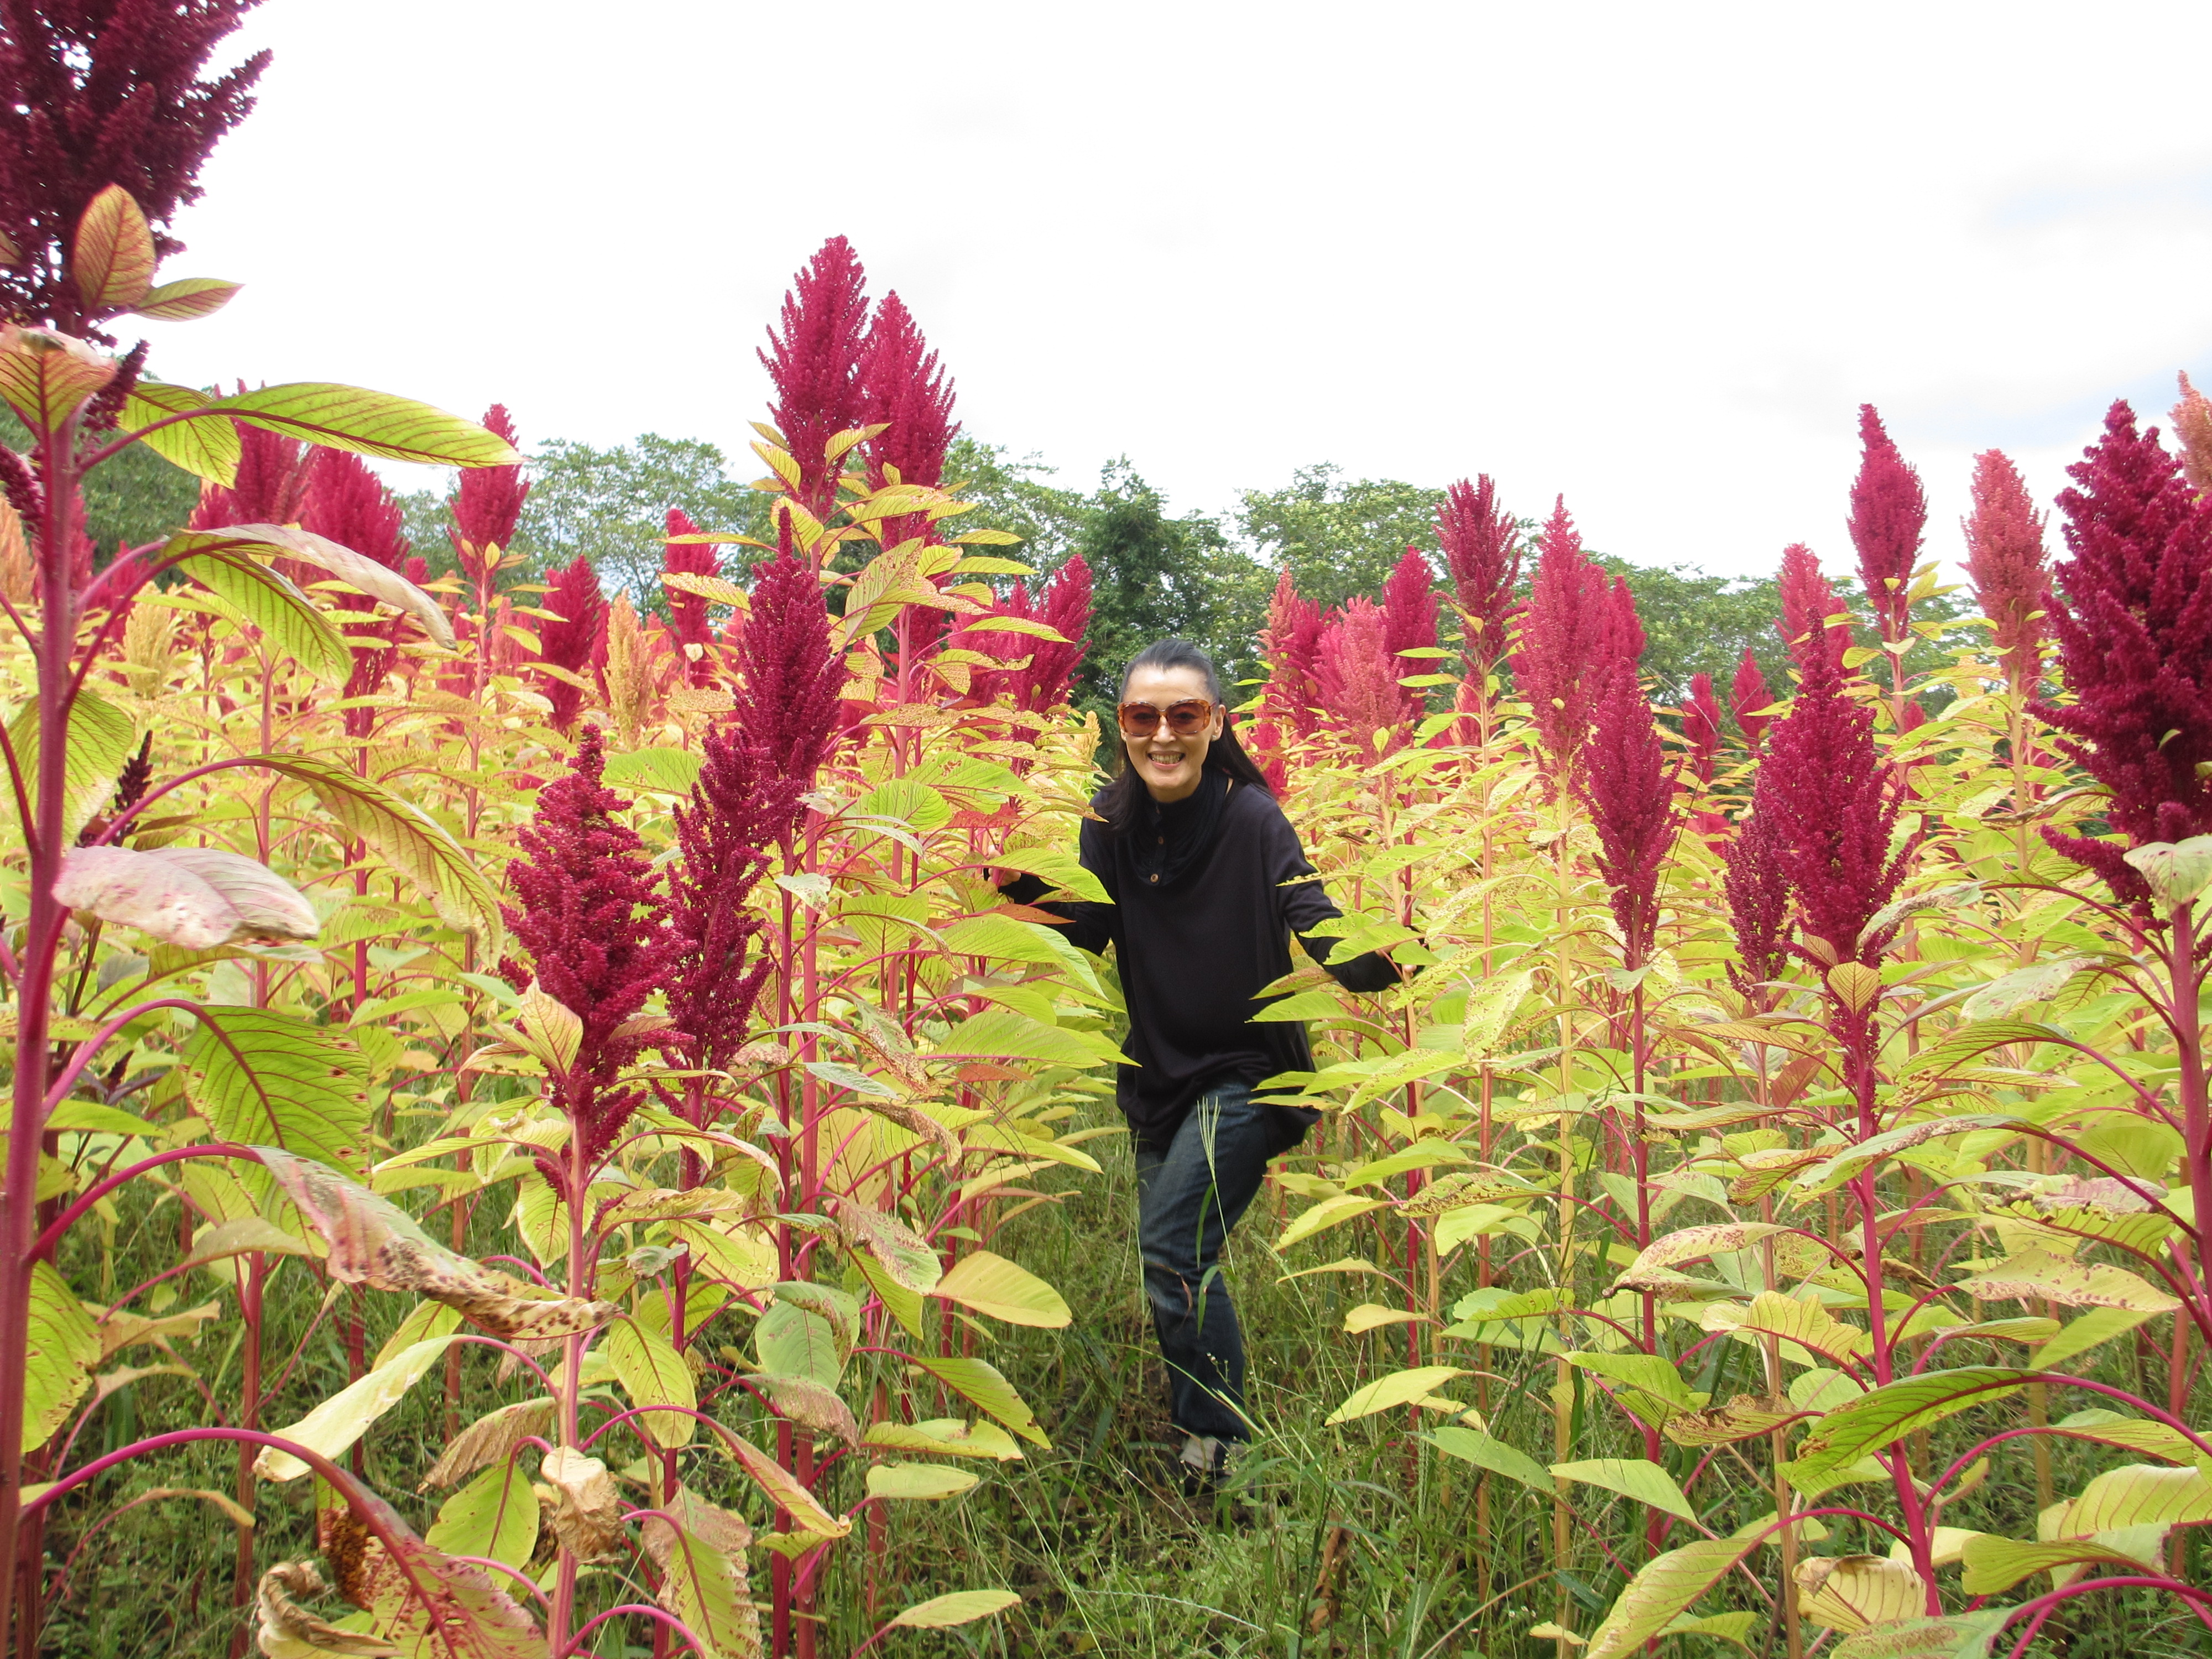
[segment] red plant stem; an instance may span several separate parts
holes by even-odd
[[[568,1291],[571,1297],[588,1296],[589,1279],[585,1256],[584,1208],[590,1187],[580,1126],[572,1127],[568,1151]],[[567,1336],[564,1345],[564,1368],[557,1401],[561,1445],[580,1446],[578,1401],[580,1392],[586,1339],[581,1334]],[[550,1633],[555,1653],[571,1652],[569,1632],[574,1617],[578,1563],[574,1551],[564,1544],[560,1549]]]
[[[38,435],[39,463],[46,486],[38,536],[42,621],[36,652],[40,749],[34,815],[28,826],[29,904],[17,1007],[16,1054],[4,1189],[0,1189],[0,1650],[11,1648],[21,1531],[22,1430],[28,1358],[30,1281],[38,1163],[45,1121],[55,964],[66,913],[52,895],[63,851],[70,703],[70,662],[76,617],[69,576],[80,507],[73,416]],[[36,1635],[26,1630],[19,1648],[27,1653]]]
[[[258,1162],[253,1148],[234,1143],[204,1143],[157,1153],[102,1179],[55,1218],[27,1251],[27,1261],[34,1261],[48,1257],[70,1226],[102,1198],[150,1169],[186,1159],[215,1157],[237,1158]]]
[[[2197,965],[2194,902],[2175,907],[2168,941],[2168,972],[2171,982],[2172,1024],[2177,1043],[2184,1139],[2185,1182],[2190,1187],[2196,1207],[2191,1224],[2174,1250],[2202,1303],[2204,1291],[2206,1206],[2212,1201],[2212,1112],[2209,1112],[2200,1007],[2203,975]],[[2189,1322],[2177,1316],[2169,1370],[2169,1412],[2182,1417],[2187,1399]],[[2196,1314],[2203,1322],[2212,1310],[2200,1306]]]
[[[240,1285],[240,1316],[246,1328],[240,1392],[240,1427],[248,1431],[258,1430],[262,1394],[264,1291],[267,1277],[266,1258],[258,1251],[242,1258],[246,1270]],[[242,1610],[252,1602],[254,1592],[254,1528],[240,1528],[237,1534],[232,1605]],[[238,1446],[234,1496],[241,1509],[251,1514],[255,1511],[257,1484],[253,1466],[257,1449],[242,1443]],[[230,1642],[230,1659],[245,1659],[250,1635],[248,1621],[242,1618]]]

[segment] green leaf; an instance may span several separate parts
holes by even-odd
[[[602,778],[607,787],[651,792],[688,798],[701,775],[704,758],[696,752],[658,747],[640,749],[607,756]]]
[[[204,586],[276,647],[326,684],[343,684],[351,672],[351,650],[329,617],[287,577],[251,555],[246,549],[265,544],[237,530],[179,532],[167,543],[164,556],[175,558],[175,568]]]
[[[2097,959],[2078,954],[2045,961],[2008,973],[1982,987],[1966,1000],[1960,1012],[1970,1023],[2001,1018],[2032,1003],[2049,1000],[2084,968]]]
[[[933,1049],[933,1058],[1029,1059],[1048,1064],[1088,1068],[1111,1060],[1111,1045],[1101,1039],[1064,1028],[1047,1025],[1007,1009],[993,1006],[954,1025]]]
[[[372,1359],[372,1365],[382,1365],[402,1349],[414,1343],[457,1333],[462,1322],[459,1311],[437,1301],[426,1298],[418,1301]]]
[[[448,1554],[490,1558],[518,1568],[526,1565],[535,1551],[538,1534],[539,1508],[529,1480],[517,1463],[508,1462],[486,1470],[447,1500],[423,1538],[428,1545]]]
[[[2050,1426],[2055,1431],[2067,1436],[2121,1447],[2185,1465],[2211,1456],[2180,1430],[2167,1425],[2100,1408],[2090,1408],[2073,1413]]]
[[[1325,1420],[1325,1425],[1334,1425],[1428,1397],[1437,1388],[1454,1378],[1468,1374],[1463,1368],[1434,1365],[1399,1370],[1354,1390]]]
[[[237,427],[229,420],[198,419],[179,422],[147,434],[137,441],[164,459],[192,476],[229,488],[234,486],[242,445]],[[138,431],[165,417],[204,408],[210,400],[208,394],[190,388],[142,380],[124,400],[120,424],[128,431]]]
[[[444,1354],[453,1339],[441,1337],[412,1345],[328,1399],[295,1423],[274,1431],[278,1437],[334,1460],[351,1447],[368,1428],[400,1401]],[[264,1446],[254,1462],[254,1470],[261,1478],[283,1484],[310,1472],[310,1466],[287,1452]]]
[[[1820,1195],[1839,1186],[1864,1170],[1886,1160],[1893,1154],[1936,1139],[1990,1129],[2017,1127],[2022,1120],[2008,1115],[1970,1114],[1905,1125],[1870,1137],[1808,1169],[1796,1177],[1792,1187],[1801,1198]],[[1976,1054],[2013,1038],[1999,1037],[1972,1050]],[[1925,1054],[1914,1062],[1916,1071],[1922,1069],[1929,1056]]]
[[[896,1284],[915,1293],[926,1293],[935,1288],[944,1273],[936,1249],[898,1218],[844,1196],[838,1198],[836,1215],[841,1230],[859,1246],[864,1256],[872,1258]]]
[[[755,1328],[754,1343],[763,1371],[809,1379],[823,1388],[834,1390],[842,1376],[844,1361],[831,1320],[793,1304],[779,1294],[778,1299],[761,1316]]]
[[[641,1535],[663,1577],[657,1600],[706,1645],[700,1659],[757,1659],[762,1651],[757,1612],[749,1599],[744,1552],[753,1540],[750,1530],[739,1517],[681,1489],[663,1507],[673,1519],[647,1517]]]
[[[64,768],[63,843],[72,843],[84,826],[112,798],[118,777],[137,748],[137,734],[129,716],[88,688],[78,692],[70,710]],[[38,813],[38,779],[42,734],[37,702],[27,702],[9,722],[8,735],[33,813]],[[21,823],[11,788],[7,789],[8,815]]]
[[[864,1444],[895,1450],[1008,1461],[1023,1461],[1024,1455],[1016,1442],[994,1421],[980,1420],[971,1423],[963,1419],[942,1419],[905,1424],[886,1419],[870,1425],[863,1437]]]
[[[2013,1392],[2038,1377],[2038,1372],[2024,1369],[1980,1366],[1943,1370],[1898,1379],[1830,1410],[1800,1445],[1798,1459],[1783,1467],[1791,1483],[1808,1493],[1822,1490],[1821,1479],[1911,1434],[1985,1401]]]
[[[366,1165],[366,1139],[371,1111],[369,1066],[357,1046],[293,1016],[251,1007],[218,1006],[207,1007],[180,1053],[187,1097],[221,1139],[276,1147],[336,1169],[360,1173]]]
[[[480,426],[422,403],[359,388],[325,383],[295,383],[249,391],[216,400],[208,405],[247,424],[319,446],[397,460],[465,467],[519,465],[525,459],[504,441]]]
[[[1447,1425],[1428,1431],[1426,1437],[1441,1450],[1492,1473],[1499,1474],[1547,1497],[1555,1493],[1555,1486],[1546,1468],[1524,1453],[1485,1432],[1459,1425]]]
[[[1251,1023],[1289,1023],[1340,1018],[1346,1012],[1346,1005],[1331,991],[1318,988],[1292,994],[1266,1005],[1251,1017]]]
[[[1595,1632],[1580,1659],[1626,1659],[1661,1632],[1730,1571],[1753,1547],[1748,1540],[1729,1539],[1701,1540],[1657,1556],[1644,1565],[1620,1593],[1603,1621]]]
[[[1848,1637],[1834,1650],[1833,1659],[1983,1659],[2014,1609],[1999,1607],[1931,1618],[1923,1617],[1881,1625]]]
[[[994,1615],[1018,1604],[1021,1599],[1018,1594],[1000,1589],[958,1592],[938,1597],[902,1610],[890,1622],[894,1626],[914,1628],[942,1629],[967,1624]]]
[[[150,293],[156,261],[153,236],[144,214],[131,194],[120,185],[110,184],[92,198],[79,219],[71,246],[69,268],[87,311],[97,313],[135,307]]]
[[[140,316],[159,320],[192,320],[210,315],[222,308],[240,289],[243,285],[216,278],[186,277],[162,283],[152,289],[131,308]]]
[[[649,1440],[663,1449],[674,1449],[691,1443],[696,1421],[689,1413],[697,1406],[695,1382],[688,1367],[672,1345],[631,1318],[615,1321],[606,1330],[604,1344],[617,1376],[634,1407],[671,1406],[684,1407],[685,1411],[651,1412],[635,1420]]]
[[[307,785],[348,836],[365,842],[386,862],[431,898],[441,914],[457,925],[483,931],[485,954],[495,958],[504,938],[498,890],[476,867],[453,836],[423,811],[380,786],[332,763],[311,757],[265,755],[254,757],[256,764]]]
[[[935,1465],[891,1462],[872,1465],[867,1470],[866,1488],[868,1497],[892,1499],[935,1501],[962,1494],[977,1486],[980,1478],[969,1471]]]
[[[2131,1464],[2104,1473],[2089,1482],[2057,1519],[2057,1529],[2063,1534],[2093,1536],[2111,1531],[2150,1524],[2180,1525],[2212,1522],[2212,1479],[2207,1476],[2205,1465],[2178,1468]]]
[[[1072,1322],[1072,1313],[1064,1299],[1051,1285],[1015,1263],[989,1251],[977,1249],[960,1258],[928,1293],[1013,1324],[1050,1328],[1062,1328]]]
[[[921,1356],[912,1361],[1016,1434],[1044,1449],[1050,1449],[1050,1442],[1039,1427],[1030,1408],[1004,1376],[984,1360],[965,1358],[939,1358]]]
[[[1602,1459],[1553,1464],[1548,1471],[1554,1478],[1595,1486],[1689,1521],[1696,1521],[1696,1513],[1674,1479],[1659,1464],[1643,1459]]]
[[[398,573],[319,534],[293,527],[263,524],[231,526],[209,533],[246,539],[320,568],[338,581],[413,618],[434,642],[448,651],[457,644],[450,620],[435,599]]]
[[[1972,1595],[2001,1594],[2034,1574],[2069,1565],[2086,1564],[2114,1565],[2137,1571],[2146,1569],[2163,1572],[2160,1547],[2170,1528],[2163,1523],[2151,1523],[2105,1532],[2094,1537],[2029,1542],[1984,1534],[1968,1541],[1964,1549],[1961,1589]]]
[[[1347,1194],[1322,1200],[1294,1217],[1274,1246],[1279,1252],[1297,1243],[1358,1217],[1386,1206],[1387,1200]]]
[[[1063,889],[1082,899],[1100,902],[1111,902],[1095,875],[1083,866],[1074,850],[1061,847],[1032,846],[1005,849],[994,855],[993,861],[999,867],[1037,875],[1055,888]]]
[[[1560,1356],[1571,1366],[1595,1373],[1613,1383],[1619,1401],[1653,1426],[1659,1426],[1677,1412],[1697,1410],[1708,1403],[1709,1395],[1692,1389],[1683,1382],[1674,1363],[1662,1355],[1632,1352],[1612,1353],[1578,1351]]]
[[[0,396],[34,434],[55,431],[89,398],[106,386],[117,372],[114,361],[94,346],[48,328],[0,326]]]
[[[26,1364],[22,1443],[27,1451],[40,1447],[55,1433],[90,1386],[92,1369],[103,1358],[101,1337],[92,1317],[56,1269],[48,1262],[38,1261],[31,1268],[27,1353]]]
[[[923,1323],[923,1293],[900,1281],[879,1257],[864,1248],[849,1257],[873,1293],[902,1327],[918,1339],[927,1339],[928,1334]]]

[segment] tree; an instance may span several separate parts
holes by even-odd
[[[538,444],[530,464],[531,490],[515,531],[514,550],[531,556],[532,573],[541,578],[580,555],[587,558],[610,592],[626,589],[641,606],[659,603],[667,511],[680,507],[703,529],[768,539],[768,496],[730,476],[723,451],[709,442],[647,433],[629,444],[603,448],[562,438]],[[418,491],[404,498],[409,538],[441,574],[452,565],[444,489]],[[755,550],[738,545],[722,550],[726,570],[750,566]]]
[[[1086,499],[1078,491],[1042,482],[1057,471],[1030,454],[1016,461],[1006,448],[963,435],[956,439],[948,452],[944,475],[950,489],[980,505],[951,522],[958,528],[986,528],[1006,532],[1022,538],[1020,547],[1004,550],[1012,556],[1037,567],[1041,575],[1057,568],[1074,548],[1082,526]]]
[[[1300,592],[1328,606],[1340,605],[1353,595],[1377,593],[1408,544],[1434,547],[1434,515],[1444,490],[1385,479],[1341,483],[1341,468],[1326,462],[1297,470],[1290,488],[1273,491],[1244,490],[1237,521],[1238,532],[1253,548],[1259,563],[1271,572],[1286,564]]]
[[[1195,512],[1170,519],[1164,497],[1141,477],[1125,456],[1103,468],[1100,489],[1084,502],[1074,544],[1092,569],[1094,586],[1088,652],[1078,677],[1082,702],[1103,711],[1115,700],[1119,672],[1131,657],[1158,639],[1181,636],[1212,653],[1227,682],[1254,672],[1258,628],[1264,617],[1267,573],[1232,546],[1218,521]]]
[[[1609,574],[1627,579],[1647,640],[1639,666],[1662,703],[1677,702],[1687,695],[1691,678],[1699,672],[1710,673],[1717,685],[1729,684],[1745,648],[1749,647],[1771,686],[1787,687],[1790,659],[1778,624],[1781,611],[1778,585],[1774,578],[1749,579],[1708,576],[1684,566],[1645,566],[1599,554],[1595,561]]]

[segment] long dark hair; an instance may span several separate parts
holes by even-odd
[[[1212,659],[1199,647],[1181,639],[1166,639],[1150,645],[1128,662],[1118,684],[1117,702],[1125,699],[1131,678],[1140,669],[1195,670],[1203,677],[1210,701],[1226,705],[1222,685]],[[1125,836],[1138,828],[1149,798],[1139,775],[1129,765],[1126,748],[1121,745],[1116,732],[1117,772],[1094,804],[1109,834]],[[1223,732],[1210,745],[1204,763],[1206,769],[1221,772],[1237,783],[1273,795],[1268,781],[1237,738],[1232,717],[1225,713]]]

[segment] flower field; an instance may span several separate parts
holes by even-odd
[[[2186,384],[2166,434],[2117,403],[2047,520],[2002,453],[1980,457],[1962,546],[1929,535],[1921,481],[1869,407],[1847,511],[1863,604],[1855,614],[1803,546],[1781,556],[1787,684],[1757,665],[1655,708],[1633,590],[1586,555],[1564,501],[1531,533],[1486,477],[1459,483],[1380,592],[1325,609],[1283,576],[1238,721],[1344,911],[1335,956],[1386,949],[1417,975],[1369,1000],[1303,966],[1261,1017],[1309,1023],[1318,1068],[1267,1085],[1323,1120],[1273,1172],[1230,1255],[1253,1346],[1255,1445],[1218,1503],[1182,1498],[1136,1279],[1115,972],[1000,890],[1018,872],[1066,898],[1103,896],[1073,852],[1101,747],[1097,714],[1073,705],[1094,573],[1026,565],[947,475],[953,392],[915,318],[835,238],[798,274],[763,354],[775,398],[756,430],[774,537],[750,544],[670,514],[660,590],[606,592],[588,561],[540,570],[509,548],[529,487],[515,424],[329,383],[198,389],[160,381],[114,331],[214,313],[232,285],[163,274],[148,204],[112,183],[14,265],[0,387],[28,443],[0,448],[5,847],[0,907],[12,1101],[0,1222],[0,1643],[9,1655],[426,1655],[439,1659],[934,1653],[1704,1655],[1893,1659],[2205,1651],[2212,1641],[2212,1416],[2202,1401],[2212,1331],[2203,911],[2212,882],[2212,406]],[[139,445],[202,483],[191,522],[139,546],[95,547],[83,529],[87,481]],[[451,574],[434,578],[372,459],[453,468]],[[1943,560],[1964,564],[1973,612],[1942,605]]]

